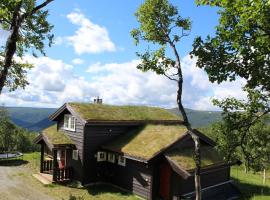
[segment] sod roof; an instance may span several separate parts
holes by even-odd
[[[138,129],[124,135],[111,142],[103,147],[106,149],[114,151],[123,153],[126,155],[146,160],[148,160],[158,153],[165,149],[165,148],[169,146],[185,135],[187,131],[186,127],[181,125],[153,125],[149,124],[139,128]]]
[[[73,142],[71,140],[63,131],[59,130],[57,132],[57,125],[53,125],[43,130],[42,133],[43,137],[47,137],[46,138],[50,144],[56,145],[60,145],[73,144]]]
[[[190,147],[191,148],[175,149],[166,154],[167,157],[177,163],[179,166],[180,167],[185,170],[190,170],[195,169],[194,154],[194,149]],[[212,146],[208,146],[204,145],[206,146],[201,146],[201,167],[205,167],[210,165],[217,164],[222,162],[222,157]]]
[[[168,111],[164,109],[155,107],[139,106],[120,106],[100,104],[80,103],[68,103],[68,105],[86,121],[151,121],[174,120],[181,120],[177,115],[173,114]]]

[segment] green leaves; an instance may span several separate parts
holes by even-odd
[[[30,52],[34,57],[39,53],[45,55],[44,49],[47,42],[50,47],[52,43],[54,35],[50,33],[53,27],[47,20],[48,14],[48,10],[42,10],[42,8],[48,4],[51,0],[43,1],[47,4],[40,4],[37,6],[37,0],[1,0],[0,5],[0,28],[12,33],[8,39],[7,45],[0,50],[0,80],[1,84],[0,89],[0,94],[4,85],[12,91],[20,87],[23,88],[28,84],[26,77],[27,71],[33,66],[28,63],[20,62],[16,61],[17,57],[23,59],[24,54]]]
[[[197,66],[205,70],[209,76],[210,81],[219,83],[228,80],[232,81],[237,77],[241,77],[247,79],[247,86],[251,88],[261,87],[264,91],[270,91],[270,31],[270,5],[264,1],[255,1],[245,0],[241,1],[237,0],[215,0],[209,1],[199,0],[196,2],[202,5],[220,6],[219,15],[220,15],[219,24],[216,28],[216,36],[212,37],[208,36],[205,40],[198,38],[194,41],[192,55],[198,58]]]

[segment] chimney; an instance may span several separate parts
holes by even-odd
[[[102,104],[102,100],[103,99],[99,98],[99,95],[98,97],[94,99],[94,104]]]

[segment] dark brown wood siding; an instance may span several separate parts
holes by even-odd
[[[102,181],[108,182],[114,185],[118,186],[135,194],[146,199],[152,199],[152,188],[153,178],[152,169],[147,167],[148,166],[144,163],[128,159],[126,159],[126,166],[121,166],[116,163],[104,162],[99,162],[98,165],[99,172],[98,173],[100,176]]]
[[[77,160],[72,159],[72,150],[68,151],[67,156],[68,157],[70,158],[69,162],[69,166],[73,168],[73,177],[74,179],[82,182],[83,180],[84,175],[83,172],[83,154],[84,146],[83,148],[84,140],[84,126],[77,118],[76,120],[76,124],[75,131],[68,131],[64,129],[64,114],[71,114],[66,111],[59,117],[58,125],[58,129],[59,129],[65,132],[70,138],[73,142],[76,148],[79,152],[79,159]]]
[[[202,172],[201,177],[201,184],[202,188],[204,188],[218,184],[225,182],[230,180],[230,168],[228,167],[219,167],[215,169],[212,169]],[[174,196],[178,197],[183,194],[189,193],[194,191],[195,187],[194,186],[194,176],[192,176],[186,180],[181,177],[177,174],[173,172],[172,181],[172,196]]]
[[[98,174],[97,163],[95,155],[97,152],[101,147],[103,145],[117,137],[122,134],[124,134],[128,132],[131,128],[132,127],[126,126],[115,126],[107,125],[95,126],[87,125],[89,126],[85,126],[84,157],[84,183],[93,183],[99,181]]]

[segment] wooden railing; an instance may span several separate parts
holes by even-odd
[[[53,168],[53,160],[45,160],[47,161],[43,161],[42,166],[42,172],[47,172],[48,173],[52,172]]]
[[[57,168],[53,170],[53,180],[56,182],[62,182],[67,181],[72,179],[72,169],[70,168],[65,168],[61,169]]]

